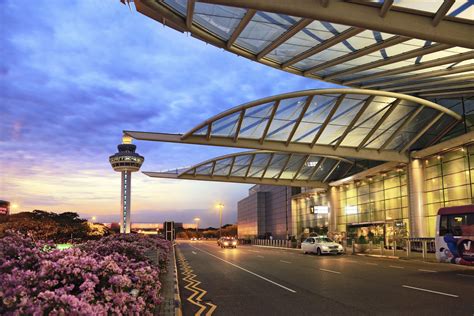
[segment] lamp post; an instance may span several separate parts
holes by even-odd
[[[224,205],[221,203],[220,202],[217,206],[217,207],[219,210],[219,217],[220,221],[219,232],[219,238],[223,237],[222,236],[222,212]]]
[[[91,221],[94,222],[96,221],[96,216],[92,216]]]
[[[198,226],[200,219],[201,218],[196,217],[197,218],[194,218],[195,223],[196,221],[196,233],[198,233]]]

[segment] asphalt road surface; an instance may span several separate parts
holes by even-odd
[[[474,269],[470,267],[460,267],[454,265],[358,256],[353,255],[327,256],[304,255],[301,251],[276,249],[253,246],[240,246],[235,249],[221,249],[215,242],[201,241],[186,242],[178,240],[177,249],[180,291],[184,315],[319,315],[474,315]]]

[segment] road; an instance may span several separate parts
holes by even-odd
[[[213,241],[178,241],[177,246],[180,291],[184,315],[324,315],[474,315],[474,269],[452,265],[349,255],[335,256],[326,256],[304,255],[301,251],[276,249],[253,246],[240,246],[236,249],[222,249]]]

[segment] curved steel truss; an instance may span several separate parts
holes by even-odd
[[[435,1],[384,1],[380,3],[373,1],[338,1],[296,0],[286,1],[249,0],[134,0],[138,11],[162,23],[183,32],[190,32],[194,37],[247,58],[273,67],[304,76],[353,87],[381,89],[415,94],[443,92],[449,87],[450,92],[458,89],[471,94],[474,88],[474,7],[470,1],[439,0]],[[417,88],[411,86],[415,81]]]
[[[169,142],[175,142],[267,150],[304,154],[327,155],[386,161],[408,162],[407,152],[412,149],[421,149],[434,143],[446,133],[460,120],[461,116],[444,107],[426,100],[402,94],[372,90],[350,89],[322,89],[301,91],[265,98],[236,107],[210,118],[183,135],[125,131],[126,134],[136,139]]]
[[[150,177],[212,181],[293,186],[307,186],[319,188],[326,188],[329,182],[366,169],[362,163],[347,159],[328,156],[307,155],[267,151],[250,151],[223,156],[200,163],[191,167],[163,172],[143,172]]]

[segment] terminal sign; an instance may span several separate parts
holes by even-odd
[[[328,206],[312,206],[310,209],[310,213],[313,214],[328,214],[329,212]]]

